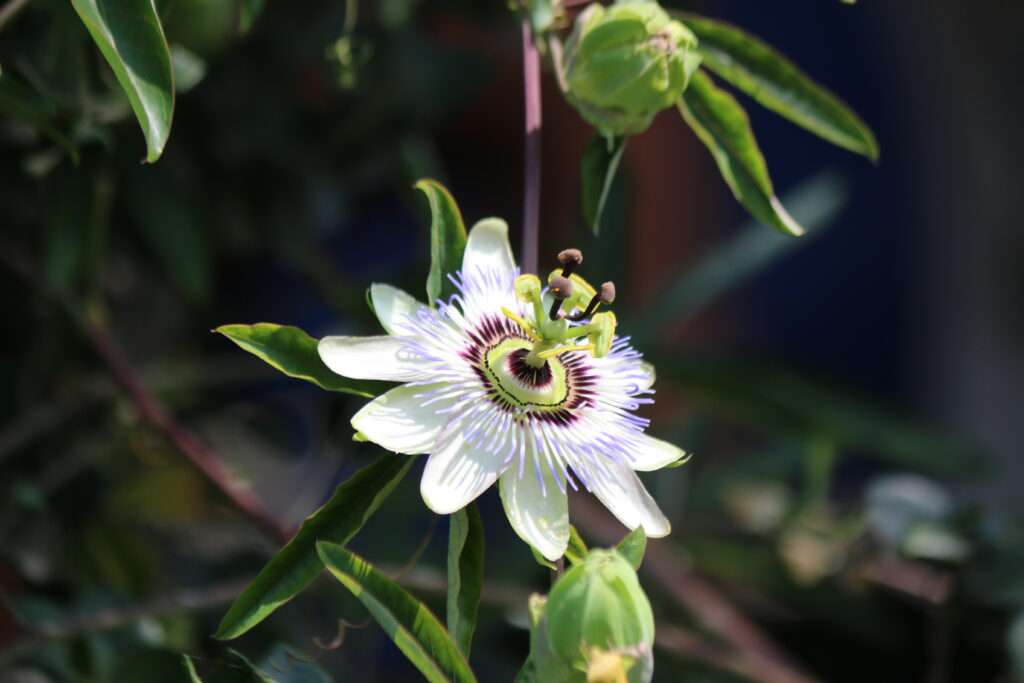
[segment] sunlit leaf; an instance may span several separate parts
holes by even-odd
[[[609,142],[603,135],[595,135],[584,152],[581,162],[581,207],[584,219],[595,234],[599,234],[601,218],[617,171],[625,149],[626,138],[617,138]]]
[[[455,291],[447,275],[460,269],[467,239],[466,231],[460,210],[449,192],[439,182],[429,179],[422,179],[414,186],[426,195],[431,211],[431,264],[426,286],[428,302],[432,305],[440,298],[446,298]]]
[[[318,542],[317,549],[321,560],[331,573],[361,602],[409,660],[431,683],[465,683],[476,680],[466,659],[443,626],[428,608],[393,581],[382,574],[361,558],[334,543]]]
[[[359,471],[336,489],[330,500],[306,519],[297,533],[282,550],[278,552],[229,608],[218,629],[216,637],[222,639],[236,638],[252,628],[306,587],[324,569],[316,553],[316,542],[322,539],[344,544],[352,538],[389,495],[411,466],[414,457],[390,454]]]
[[[153,163],[161,156],[170,132],[174,108],[174,79],[169,48],[153,0],[70,0],[73,6],[114,73],[126,95],[145,136],[147,147],[146,161]]]
[[[644,555],[646,550],[647,538],[642,528],[638,527],[622,539],[616,547],[616,550],[630,562],[634,569],[639,569],[642,563]]]
[[[449,632],[463,654],[468,658],[476,625],[484,574],[484,528],[476,503],[471,504],[450,516],[448,559],[447,628]]]
[[[387,385],[376,382],[346,378],[332,372],[321,360],[317,350],[317,340],[296,327],[267,323],[222,325],[214,330],[230,339],[241,348],[263,360],[286,375],[311,382],[327,390],[349,393],[367,397],[373,397],[383,392]]]
[[[839,146],[877,161],[879,151],[877,142],[870,128],[840,99],[806,75],[802,70],[770,46],[739,28],[724,22],[689,13],[677,14],[699,38],[699,50],[703,56],[703,65],[766,107],[811,132]]]
[[[748,116],[732,95],[718,88],[703,71],[696,71],[692,77],[689,85],[678,105],[681,114],[712,154],[724,179],[737,199],[758,220],[791,235],[803,235],[803,229],[786,211],[775,195],[765,161],[750,127]]]

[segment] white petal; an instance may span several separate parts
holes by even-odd
[[[657,470],[686,457],[685,451],[670,443],[641,433],[635,440],[635,445],[631,444],[628,449],[631,456],[630,465],[635,471],[650,471]]]
[[[513,273],[516,267],[508,237],[508,227],[504,220],[496,218],[488,218],[478,222],[470,231],[464,254],[462,269],[464,275],[474,275],[480,272],[493,271],[504,275]]]
[[[386,336],[362,337],[331,336],[322,338],[318,345],[319,354],[324,363],[335,373],[349,378],[406,382],[427,378],[420,364],[403,351],[403,345],[398,339]]]
[[[655,382],[656,378],[656,371],[654,365],[643,360],[640,364],[642,372],[647,376],[639,388],[642,390],[646,390],[651,388]]]
[[[660,537],[668,535],[671,530],[671,525],[632,469],[628,465],[605,461],[602,467],[592,466],[588,470],[590,488],[603,504],[627,527],[631,529],[642,527],[648,537]]]
[[[450,420],[450,415],[437,413],[440,409],[451,406],[453,399],[431,401],[428,405],[422,405],[431,398],[428,394],[448,386],[441,384],[430,385],[402,386],[390,390],[364,406],[351,420],[352,427],[377,444],[394,452],[409,454],[430,453],[442,428]]]
[[[421,494],[427,506],[437,514],[452,514],[474,500],[495,482],[505,468],[500,457],[467,443],[460,428],[454,428],[450,424],[439,436],[435,449],[428,458],[421,481]]]
[[[513,529],[520,537],[549,560],[554,561],[563,556],[568,544],[569,534],[568,502],[566,493],[559,489],[548,467],[542,461],[541,470],[544,477],[543,491],[532,457],[525,464],[521,478],[517,466],[510,467],[502,474],[499,481],[499,490],[506,514]]]
[[[426,307],[401,289],[385,284],[373,283],[369,289],[374,311],[382,326],[389,335],[395,335],[402,334],[395,329],[397,324],[405,320],[408,315],[413,314],[418,310]]]

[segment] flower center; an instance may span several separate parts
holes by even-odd
[[[530,342],[521,338],[507,338],[485,352],[484,370],[492,386],[506,403],[528,409],[560,408],[569,400],[570,390],[566,367],[557,357],[549,359],[541,366],[535,367],[526,362],[531,346]]]

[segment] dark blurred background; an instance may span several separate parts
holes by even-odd
[[[370,281],[390,281],[422,298],[429,256],[427,205],[411,185],[425,175],[445,182],[470,222],[493,214],[507,219],[518,241],[522,198],[522,83],[518,23],[503,3],[397,0],[360,3],[355,33],[345,34],[345,2],[268,2],[249,31],[239,31],[234,0],[167,0],[159,5],[168,37],[196,82],[178,95],[173,130],[163,158],[147,166],[139,128],[75,13],[63,1],[34,0],[0,30],[0,65],[46,103],[46,117],[28,117],[14,95],[0,90],[0,301],[4,309],[0,350],[0,681],[180,681],[179,651],[211,667],[230,655],[209,637],[229,601],[277,547],[200,477],[119,388],[90,327],[124,350],[129,366],[286,526],[295,525],[357,468],[385,453],[352,440],[348,420],[361,403],[276,374],[208,330],[224,323],[268,321],[297,325],[315,336],[376,330],[363,294]],[[617,280],[621,326],[660,370],[653,431],[695,452],[691,464],[646,479],[675,527],[641,577],[656,607],[660,631],[690,637],[660,643],[655,681],[788,681],[734,653],[692,580],[700,579],[812,679],[827,681],[1011,681],[1024,659],[1024,545],[1019,448],[1024,387],[1024,244],[1018,228],[1017,159],[1024,158],[1019,81],[1024,6],[1012,3],[706,0],[672,5],[734,22],[777,47],[851,105],[875,130],[883,152],[878,166],[836,149],[744,100],[780,196],[811,234],[795,241],[753,224],[732,198],[703,146],[671,109],[629,144],[600,238],[588,234],[579,212],[579,159],[592,133],[545,74],[541,259],[571,245],[584,248],[587,278]],[[324,580],[233,646],[284,680],[415,680],[415,672],[348,593]],[[488,535],[486,604],[472,660],[480,680],[510,680],[526,653],[525,596],[549,580],[509,529],[494,493],[481,500]],[[443,611],[445,525],[421,505],[415,470],[352,545]],[[600,545],[624,532],[581,500],[572,502],[584,537]]]

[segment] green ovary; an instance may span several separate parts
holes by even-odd
[[[563,407],[570,395],[565,366],[556,358],[549,359],[544,367],[522,369],[524,363],[515,361],[517,356],[522,356],[531,349],[531,343],[525,339],[509,338],[492,347],[486,352],[484,370],[498,394],[510,404],[525,408],[540,409],[555,409]],[[528,375],[524,376],[523,372],[535,372],[541,381],[530,383]]]

